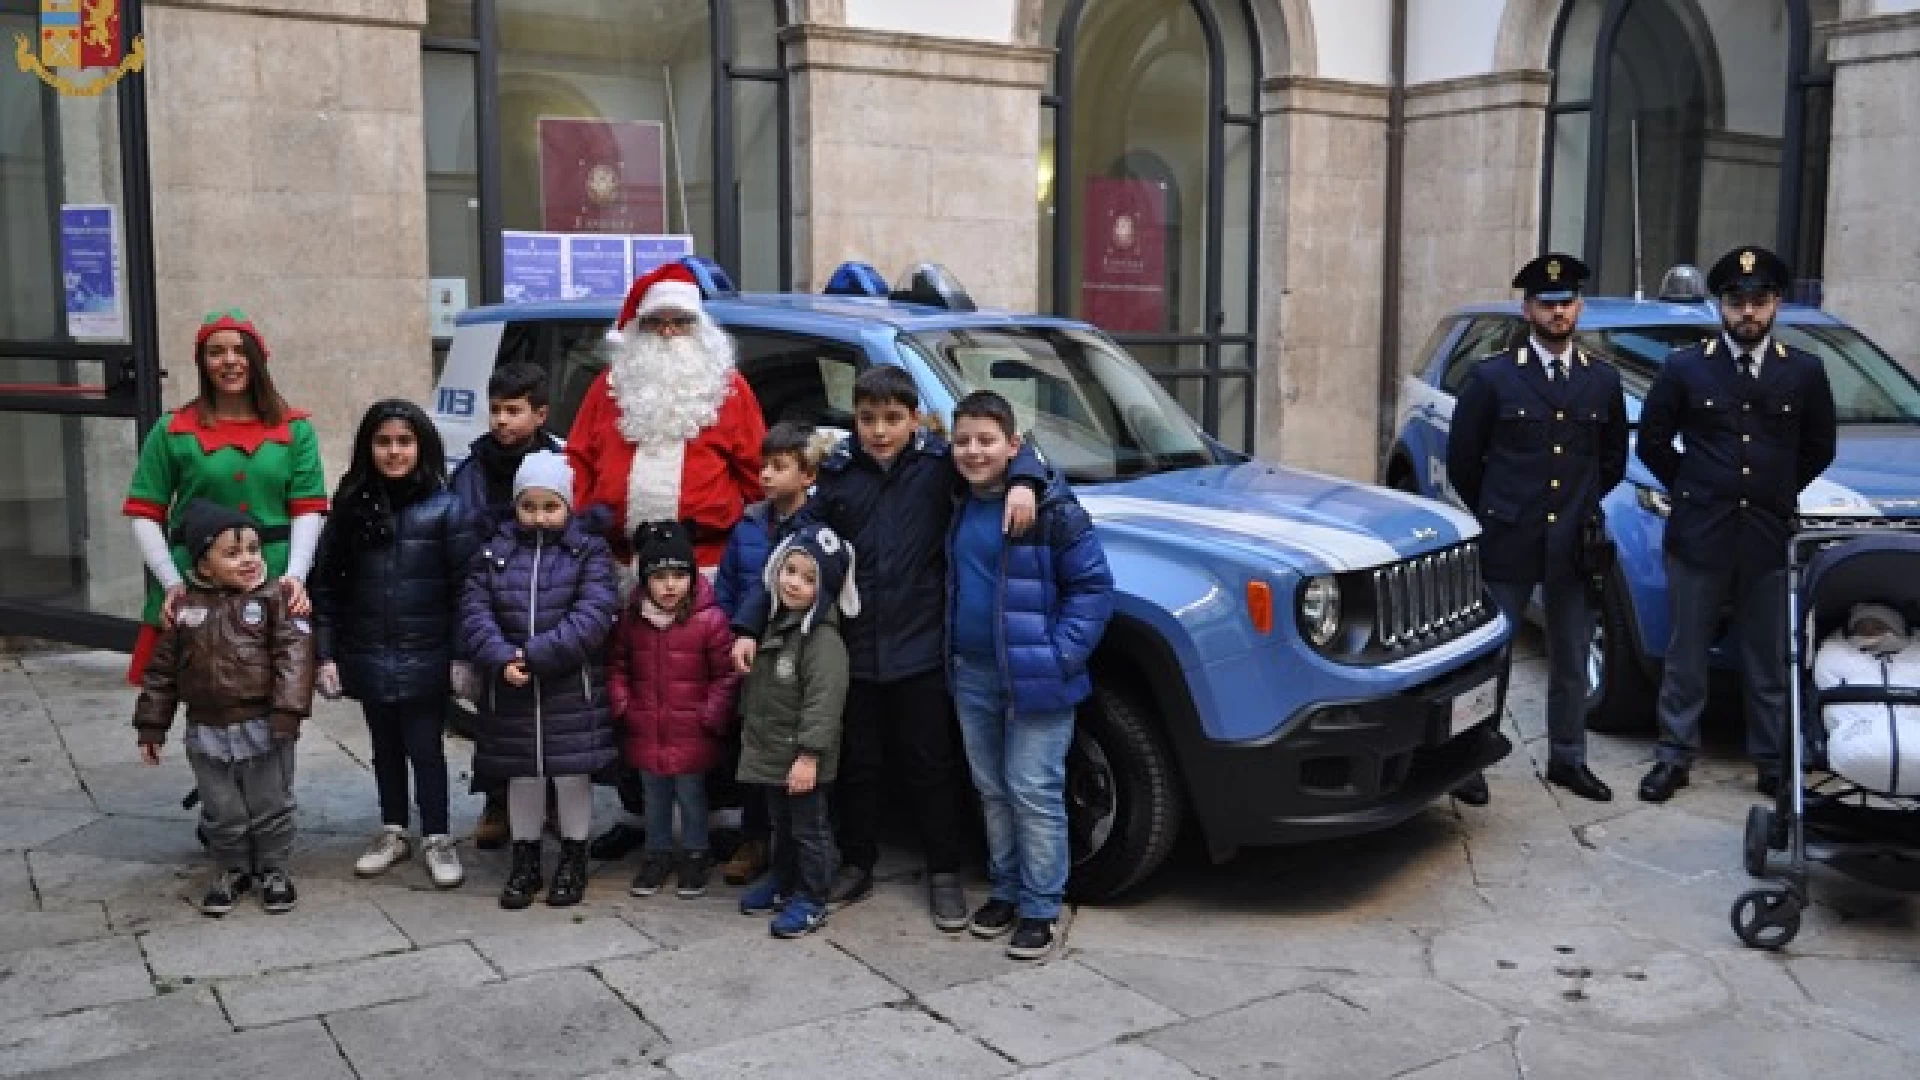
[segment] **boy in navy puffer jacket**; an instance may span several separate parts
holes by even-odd
[[[963,858],[958,741],[945,674],[946,538],[959,485],[945,439],[921,427],[918,392],[911,375],[899,366],[879,365],[860,375],[854,385],[855,434],[823,462],[813,495],[795,518],[796,530],[826,524],[859,552],[855,574],[863,612],[843,629],[852,672],[845,710],[842,757],[833,809],[842,864],[829,900],[834,908],[870,893],[884,789],[890,770],[908,793],[926,859],[932,920],[944,932],[960,932],[968,926],[967,904],[958,873]],[[1017,536],[1027,529],[1045,473],[1038,457],[1024,447],[1010,467],[1006,527]],[[755,587],[734,617],[736,666],[747,670],[769,607],[764,589]]]
[[[1000,533],[1010,464],[1021,448],[1013,409],[1002,396],[985,390],[965,397],[954,409],[953,463],[968,487],[949,534],[949,644],[952,688],[972,777],[982,800],[989,851],[991,898],[972,916],[970,930],[983,939],[1014,931],[1007,954],[1017,959],[1040,959],[1050,951],[1068,875],[1069,853],[1064,797],[1065,758],[1074,732],[1074,707],[1092,692],[1087,665],[1111,615],[1113,580],[1091,521],[1058,474],[1050,476],[1030,532],[1011,540]]]

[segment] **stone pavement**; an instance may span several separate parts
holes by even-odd
[[[1214,868],[1187,851],[1126,904],[1075,912],[1063,951],[1045,965],[1017,966],[994,945],[940,935],[926,922],[908,860],[890,855],[878,892],[802,943],[774,942],[723,887],[700,901],[626,896],[627,868],[605,868],[581,908],[504,913],[494,904],[505,856],[464,850],[470,881],[454,893],[434,893],[417,861],[371,883],[354,879],[350,864],[377,823],[365,732],[352,708],[325,703],[299,750],[299,910],[269,917],[249,903],[222,922],[195,913],[204,868],[180,799],[191,783],[175,744],[159,770],[136,765],[120,656],[80,653],[0,657],[0,1074],[123,1077],[270,1075],[276,1079],[529,1076],[703,1080],[734,1077],[1377,1078],[1920,1076],[1920,911],[1908,898],[1823,874],[1803,934],[1785,956],[1744,951],[1728,929],[1728,905],[1747,885],[1738,852],[1751,772],[1724,755],[1696,770],[1694,786],[1663,808],[1631,798],[1651,749],[1645,741],[1595,739],[1595,767],[1624,798],[1598,807],[1541,784],[1540,661],[1522,660],[1511,705],[1526,748],[1490,775],[1495,802],[1483,811],[1440,805],[1389,834],[1307,848],[1253,852]],[[457,798],[456,831],[471,829],[474,800]]]

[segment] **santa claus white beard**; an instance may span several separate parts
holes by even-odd
[[[651,445],[688,440],[715,422],[731,387],[734,357],[732,340],[704,314],[695,333],[674,338],[636,331],[614,347],[610,362],[609,387],[619,411],[619,428],[624,438],[638,445]]]

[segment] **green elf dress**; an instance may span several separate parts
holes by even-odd
[[[280,424],[220,419],[203,425],[196,402],[162,416],[145,440],[123,509],[124,516],[158,522],[172,542],[174,516],[199,497],[251,515],[260,525],[263,553],[272,580],[288,574],[292,519],[326,513],[328,502],[318,440],[305,412],[289,409]],[[142,630],[129,671],[129,680],[138,686],[158,633],[164,590],[149,573]],[[234,328],[259,337],[245,319],[210,320],[201,331],[201,341],[219,329]],[[184,579],[192,564],[183,545],[171,543],[172,561]]]

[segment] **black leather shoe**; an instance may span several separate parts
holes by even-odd
[[[1487,805],[1490,800],[1490,790],[1483,774],[1477,773],[1451,791],[1452,797],[1470,806],[1479,807]]]
[[[645,829],[620,821],[592,841],[588,849],[588,853],[594,861],[613,861],[623,859],[645,843]]]
[[[1781,773],[1776,769],[1761,768],[1757,773],[1755,784],[1755,791],[1769,798],[1777,798],[1780,790],[1782,779]]]
[[[1546,773],[1547,782],[1564,788],[1582,798],[1598,802],[1610,802],[1613,796],[1610,788],[1593,773],[1585,763],[1573,764],[1556,760],[1549,763]]]
[[[1639,797],[1643,802],[1661,803],[1667,801],[1677,789],[1688,786],[1691,780],[1688,767],[1663,762],[1657,764],[1645,775],[1639,786]]]

